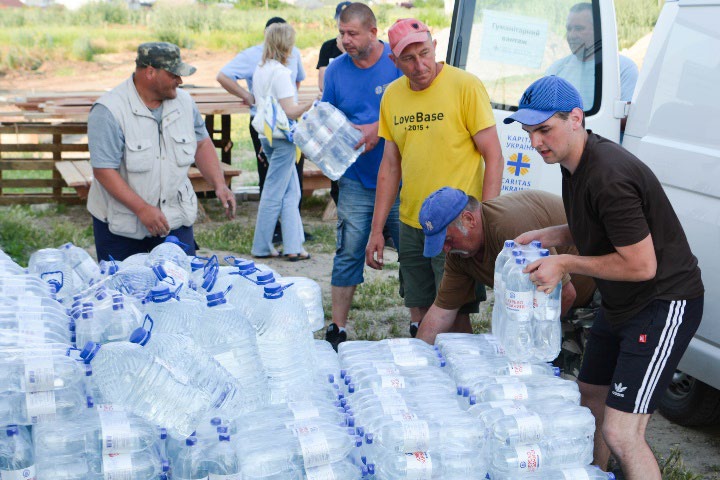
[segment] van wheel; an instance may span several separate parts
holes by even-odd
[[[659,411],[669,420],[680,425],[687,426],[708,425],[720,423],[720,391],[713,388],[680,371],[676,371],[670,385],[659,401]]]

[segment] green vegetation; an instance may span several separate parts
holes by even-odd
[[[634,44],[641,38],[651,32],[654,27],[664,2],[659,2],[656,0],[614,0],[616,12],[616,17],[618,20],[618,43],[620,49],[628,48]]]

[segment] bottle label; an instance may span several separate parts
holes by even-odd
[[[509,383],[507,384],[502,384],[503,395],[505,399],[524,400],[528,398],[528,394],[527,387],[524,383]]]
[[[533,309],[543,308],[547,306],[549,296],[545,292],[539,291],[535,291],[533,299]]]
[[[519,471],[534,472],[540,468],[542,454],[539,446],[535,444],[531,445],[520,445],[515,447],[518,462],[517,466]]]
[[[432,476],[432,460],[430,454],[426,452],[415,452],[413,453],[405,453],[406,461],[406,474],[403,478],[411,480],[431,480]]]
[[[400,422],[405,422],[414,421],[418,420],[418,416],[411,412],[407,410],[402,410],[392,414],[393,421]]]
[[[303,420],[312,418],[316,418],[320,416],[318,409],[310,402],[289,402],[288,407],[291,411],[295,420]]]
[[[375,367],[377,375],[400,375],[400,369],[395,366],[395,364],[390,364],[393,366]]]
[[[29,393],[54,389],[54,382],[55,378],[54,365],[52,357],[28,357],[24,358],[24,366],[25,370],[24,379],[24,390]]]
[[[105,480],[132,480],[133,478],[132,454],[121,454],[115,453],[115,454],[102,455],[103,467],[103,472]]]
[[[564,480],[590,480],[590,476],[584,468],[568,468],[561,471]]]
[[[241,378],[243,374],[242,367],[241,365],[235,357],[232,351],[229,351],[215,355],[214,356],[215,360],[224,368],[235,378]]]
[[[36,469],[34,465],[18,470],[3,470],[0,474],[0,480],[36,480]]]
[[[330,462],[330,452],[326,438],[322,433],[313,433],[315,434],[303,435],[298,437],[301,450],[303,456],[303,460],[305,468],[309,468],[327,464]]]
[[[306,470],[306,480],[336,480],[336,477],[330,465],[323,465],[315,467]]]
[[[28,417],[31,423],[34,424],[45,421],[54,420],[56,411],[55,392],[52,390],[30,393],[26,393],[26,408]]]
[[[526,363],[512,362],[508,364],[508,374],[512,376],[523,376],[532,374],[532,364]]]
[[[401,422],[401,424],[403,431],[403,452],[416,452],[420,451],[424,452],[429,449],[429,439],[430,435],[429,431],[429,427],[426,421],[417,420],[413,421]]]
[[[507,310],[516,314],[516,319],[519,321],[529,321],[531,317],[533,301],[533,292],[505,290],[505,305]]]
[[[321,431],[320,426],[315,424],[296,424],[290,429],[296,437],[300,437],[308,435],[316,434]]]
[[[524,442],[531,441],[539,441],[543,436],[543,424],[539,415],[529,412],[524,412],[513,415],[517,424],[520,441]]]
[[[406,388],[405,379],[401,376],[381,376],[381,388],[385,388],[402,389]]]
[[[18,327],[18,333],[22,336],[28,336],[44,338],[45,333],[44,322],[38,318],[31,318],[31,316],[21,315],[17,315]]]
[[[106,404],[104,405],[99,405],[97,409],[101,425],[102,447],[104,454],[127,453],[132,452],[133,446],[134,448],[132,430],[126,414],[121,408],[116,408],[112,405]]]

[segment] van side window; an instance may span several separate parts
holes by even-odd
[[[479,77],[485,85],[495,109],[515,110],[521,95],[528,84],[543,76],[552,74],[563,77],[575,86],[582,95],[585,112],[592,113],[598,110],[602,59],[598,0],[579,2],[575,0],[518,0],[514,1],[476,0],[473,23],[468,49],[465,69]]]

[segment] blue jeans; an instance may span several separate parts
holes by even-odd
[[[360,285],[364,280],[363,273],[365,262],[365,250],[369,236],[375,204],[375,198],[376,190],[366,188],[358,181],[342,177],[338,180],[339,188],[339,195],[337,209],[338,218],[337,229],[336,252],[333,263],[331,285],[341,287]],[[399,244],[399,199],[396,200],[389,213],[386,224],[397,247]]]
[[[271,147],[267,139],[261,138],[262,147],[268,159],[269,166],[259,204],[251,254],[255,256],[267,256],[273,252],[272,237],[277,220],[281,217],[281,223],[283,242],[283,253],[288,254],[297,254],[303,252],[304,233],[299,210],[299,204],[301,193],[298,181],[298,175],[295,168],[296,148],[294,144],[282,139],[273,139]]]

